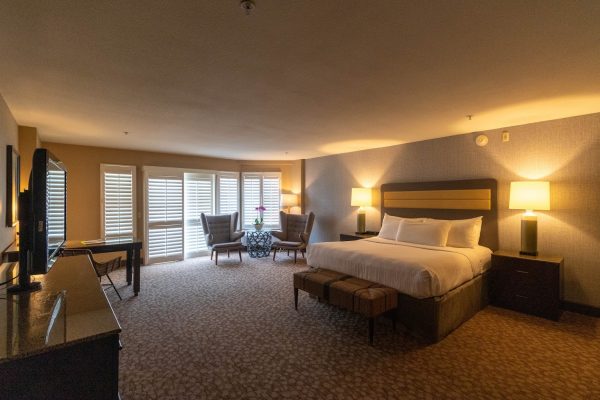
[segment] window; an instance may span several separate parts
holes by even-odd
[[[178,169],[178,168],[144,167],[146,236],[144,247],[148,263],[171,261],[208,254],[201,219],[201,213],[210,214],[223,214],[239,211],[239,173]]]
[[[257,215],[256,207],[263,205],[266,209],[263,215],[265,227],[270,228],[279,228],[280,190],[281,173],[254,173],[248,172],[243,174],[242,183],[243,215],[243,226],[247,228],[252,226]]]
[[[201,213],[210,214],[214,213],[214,174],[184,173],[184,180],[185,193],[184,200],[185,226],[185,257],[192,257],[206,254],[207,250],[201,219]]]
[[[217,176],[218,187],[217,194],[218,205],[217,214],[229,214],[235,212],[239,212],[239,174],[235,173],[231,174],[223,173],[219,173]]]
[[[146,250],[147,259],[149,263],[171,261],[183,259],[183,176],[177,175],[163,174],[157,171],[147,173],[146,184],[146,191],[147,195],[146,204],[146,239],[147,243]]]
[[[135,166],[128,166],[101,164],[100,168],[101,176],[101,233],[103,238],[111,238],[136,235],[135,190],[135,180],[136,170]]]

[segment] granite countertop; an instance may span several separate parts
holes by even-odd
[[[122,330],[100,285],[94,269],[87,256],[72,256],[58,259],[47,275],[35,275],[33,279],[42,283],[42,289],[37,291],[17,294],[8,293],[5,284],[0,290],[0,362],[23,357],[50,350],[59,346],[63,346],[101,336],[118,333]],[[0,266],[0,283],[15,276],[18,272],[18,263],[5,263]],[[53,309],[56,299],[64,291],[66,300],[60,309],[55,310],[53,319]]]

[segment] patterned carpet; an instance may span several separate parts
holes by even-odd
[[[489,306],[437,345],[424,345],[400,331],[393,333],[390,321],[382,320],[376,325],[375,346],[368,346],[367,323],[362,317],[321,304],[301,293],[298,313],[293,308],[292,272],[305,268],[304,260],[295,266],[288,258],[274,263],[269,259],[251,259],[245,253],[242,265],[233,257],[216,266],[206,257],[182,262],[142,267],[142,292],[133,298],[131,288],[118,284],[125,300],[121,301],[111,291],[107,292],[123,328],[120,376],[120,391],[123,399],[465,399],[600,399],[600,324],[598,319],[565,312],[558,323]],[[122,269],[114,274],[121,283],[124,279]]]

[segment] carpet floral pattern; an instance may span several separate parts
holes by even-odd
[[[320,303],[301,292],[298,311],[294,311],[292,273],[306,267],[302,259],[296,266],[286,256],[274,263],[270,258],[252,259],[245,254],[242,263],[224,257],[218,267],[206,257],[174,263],[142,267],[142,292],[133,298],[131,287],[117,284],[124,298],[121,302],[115,294],[106,291],[124,331],[121,336],[124,347],[120,355],[120,391],[123,399],[460,399],[600,399],[600,324],[598,319],[565,312],[559,323],[493,307],[486,308],[438,344],[425,345],[398,329],[394,333],[390,322],[384,319],[377,322],[374,347],[368,345],[366,320],[357,315]],[[121,270],[114,273],[119,282],[125,281]]]

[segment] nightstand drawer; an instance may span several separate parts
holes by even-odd
[[[563,259],[534,257],[522,257],[517,254],[511,255],[504,252],[497,252],[492,255],[492,277],[491,294],[492,304],[531,314],[553,319],[558,319],[560,312],[560,272]]]

